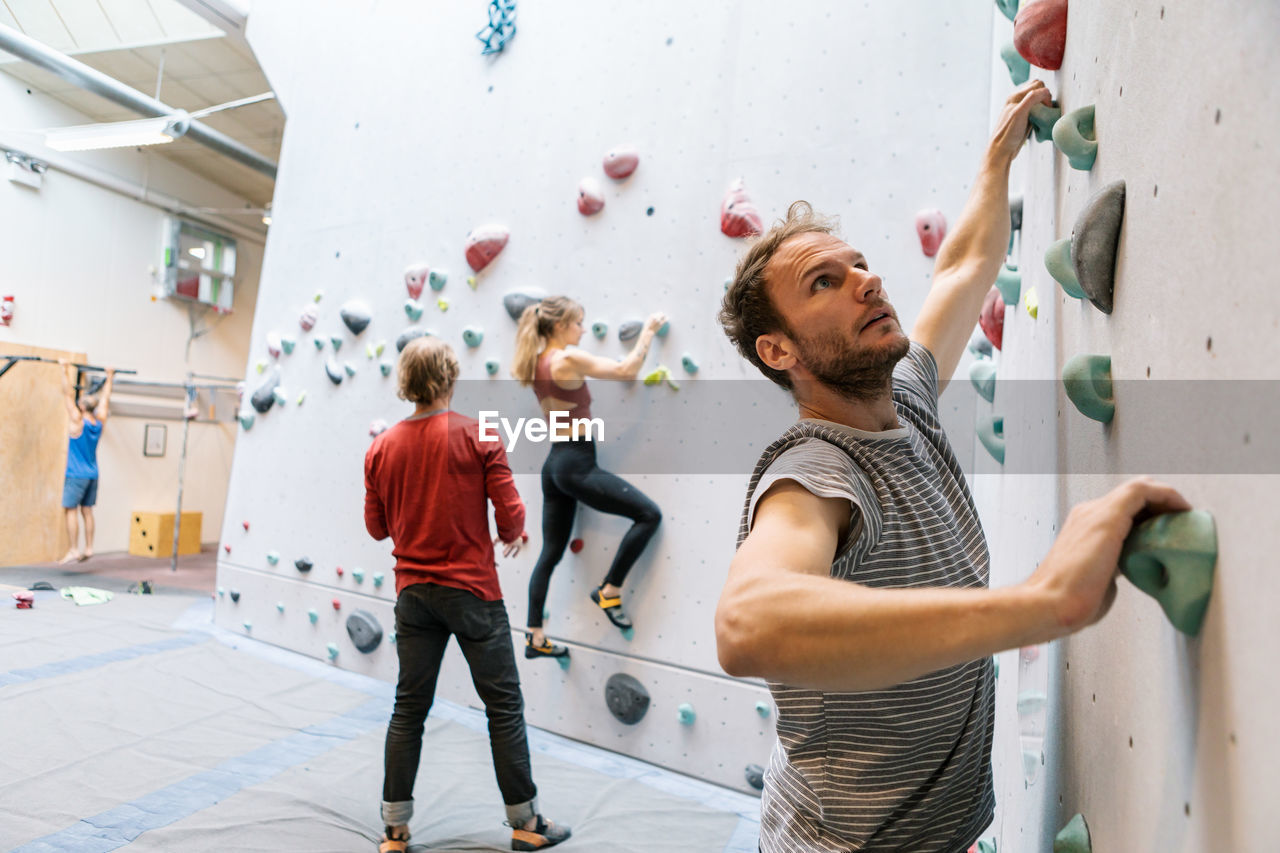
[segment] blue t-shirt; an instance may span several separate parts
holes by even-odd
[[[96,458],[96,450],[102,430],[102,421],[91,422],[86,418],[83,423],[83,428],[79,436],[70,439],[69,444],[66,477],[95,479],[99,476]]]

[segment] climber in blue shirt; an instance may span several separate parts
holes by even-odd
[[[69,447],[62,502],[71,548],[61,562],[85,561],[93,556],[94,518],[92,509],[96,501],[99,474],[96,453],[98,442],[109,411],[109,400],[113,387],[114,368],[107,368],[105,382],[99,392],[82,394],[77,402],[75,391],[76,368],[65,360],[59,360],[62,370],[62,388],[69,421]],[[83,553],[77,549],[78,533],[77,508],[84,519],[85,547]]]

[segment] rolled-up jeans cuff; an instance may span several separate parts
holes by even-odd
[[[505,805],[508,821],[513,827],[522,825],[540,814],[536,796],[525,803]]]
[[[394,802],[381,801],[381,813],[384,824],[388,826],[407,825],[413,814],[413,800]]]

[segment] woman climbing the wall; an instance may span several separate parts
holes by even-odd
[[[601,512],[629,517],[634,523],[621,540],[606,578],[589,596],[615,626],[626,630],[633,626],[622,606],[621,587],[626,576],[660,525],[661,513],[657,505],[635,487],[597,465],[595,444],[586,430],[576,430],[570,440],[553,441],[541,475],[543,495],[543,546],[530,580],[525,657],[566,657],[569,649],[548,642],[543,627],[543,612],[550,578],[569,541],[578,502]],[[568,297],[557,296],[525,309],[520,319],[512,375],[524,385],[531,385],[547,418],[554,412],[566,412],[573,420],[590,418],[590,397],[585,378],[635,380],[657,330],[667,321],[659,312],[648,317],[630,353],[621,361],[592,355],[575,347],[583,333],[583,308]]]

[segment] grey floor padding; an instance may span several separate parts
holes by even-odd
[[[0,607],[0,728],[9,744],[0,754],[0,850],[20,849],[37,839],[54,837],[27,850],[230,851],[355,851],[376,849],[385,724],[390,687],[318,668],[324,665],[254,644],[221,642],[199,619],[179,618],[196,598],[120,596],[108,604],[82,608],[45,592],[31,612]],[[602,851],[720,851],[743,842],[742,797],[732,792],[706,794],[710,787],[636,763],[625,773],[610,755],[533,731],[533,764],[544,813],[574,827],[574,838],[559,849]],[[413,852],[507,850],[510,844],[484,733],[475,712],[444,704],[427,726],[413,822]],[[125,827],[122,841],[103,843],[82,821],[92,818],[101,825],[138,812],[156,825],[139,835]],[[210,780],[229,789],[205,802],[190,800],[190,788]],[[304,754],[289,752],[301,742]]]

